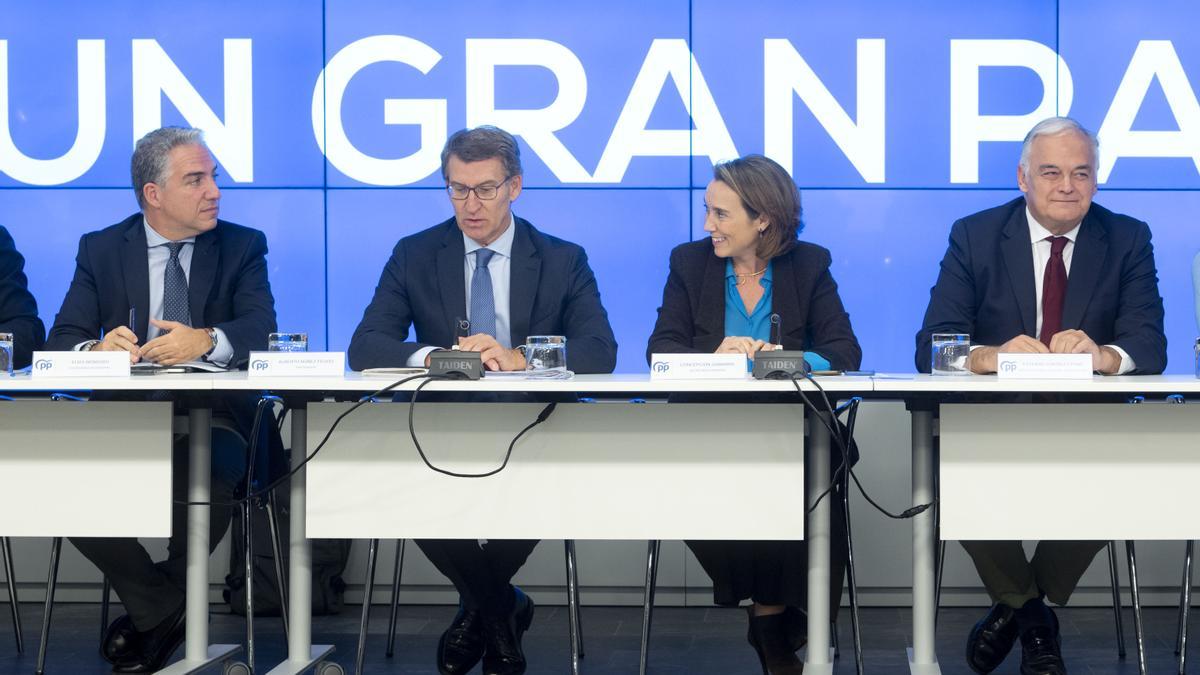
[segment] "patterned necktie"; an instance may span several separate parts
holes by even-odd
[[[1042,325],[1040,340],[1049,348],[1052,336],[1061,331],[1062,314],[1067,285],[1067,275],[1062,253],[1069,240],[1065,237],[1049,237],[1045,239],[1051,242],[1051,255],[1044,272],[1042,292]]]
[[[496,330],[495,303],[491,277],[488,265],[495,252],[489,249],[483,248],[476,250],[476,265],[471,281],[471,299],[470,308],[471,334],[481,333],[496,337]]]
[[[166,321],[174,321],[191,327],[191,322],[188,295],[188,286],[187,279],[179,259],[179,252],[186,243],[178,242],[166,243],[170,253],[170,257],[165,268],[162,319]]]

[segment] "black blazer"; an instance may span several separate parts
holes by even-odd
[[[351,340],[347,356],[352,369],[405,366],[408,357],[424,346],[450,347],[455,341],[455,319],[467,317],[464,266],[465,249],[462,234],[453,217],[438,225],[400,240],[385,267],[373,298]],[[539,232],[526,220],[516,217],[510,274],[510,329],[512,345],[523,344],[528,335],[566,335],[568,368],[577,373],[611,373],[615,367],[617,344],[584,251],[580,246]],[[415,331],[415,340],[409,340],[410,327]]]
[[[827,359],[835,370],[855,370],[860,367],[862,353],[830,272],[831,256],[825,248],[806,242],[797,242],[789,251],[773,259],[772,311],[780,316],[783,348],[816,352]],[[715,256],[710,238],[706,238],[677,246],[671,253],[669,273],[655,327],[647,346],[647,361],[655,353],[713,353],[725,336],[726,260]]]
[[[960,219],[952,226],[949,244],[920,330],[916,336],[915,365],[920,372],[931,371],[931,335],[935,333],[969,333],[973,344],[997,346],[1022,333],[1035,338],[1037,299],[1025,199],[1020,197],[1005,204]],[[1163,324],[1164,309],[1158,287],[1150,230],[1146,223],[1112,212],[1094,202],[1083,219],[1074,247],[1063,310],[1062,329],[1080,329],[1099,345],[1113,344],[1125,350],[1135,362],[1135,374],[1160,374],[1166,366],[1166,340]]]
[[[14,334],[14,368],[22,368],[30,364],[32,351],[41,349],[45,338],[45,328],[39,317],[35,299],[28,290],[26,277],[23,271],[24,259],[16,249],[14,241],[4,227],[0,225],[0,332]]]
[[[195,327],[221,328],[235,352],[230,365],[243,366],[251,350],[266,350],[268,333],[276,331],[276,318],[266,265],[267,243],[262,232],[220,220],[216,228],[197,237],[193,249],[188,283],[190,312]],[[80,240],[76,271],[47,341],[47,349],[68,351],[81,342],[100,338],[102,332],[127,324],[129,308],[136,308],[136,326],[131,326],[141,342],[145,342],[149,317],[149,270],[143,217],[139,212],[122,222],[99,231],[86,234]]]

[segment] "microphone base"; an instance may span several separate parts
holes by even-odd
[[[774,351],[760,351],[755,354],[752,374],[755,379],[773,379],[784,380],[803,377],[810,372],[809,365],[804,359],[805,352],[800,350],[776,350]]]
[[[480,379],[483,368],[479,352],[452,350],[443,350],[430,353],[430,365],[428,371],[430,375],[439,375],[457,379],[476,380]]]

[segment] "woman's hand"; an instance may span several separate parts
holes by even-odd
[[[757,340],[752,338],[739,336],[728,336],[722,341],[714,353],[740,353],[745,355],[749,358],[753,358],[755,353],[767,347],[769,344],[762,340]]]

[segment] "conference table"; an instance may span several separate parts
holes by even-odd
[[[308,466],[299,466],[349,402],[387,387],[400,376],[252,377],[243,372],[172,376],[36,380],[23,376],[0,379],[0,393],[175,391],[189,403],[190,450],[189,501],[207,500],[210,396],[251,391],[279,394],[292,404],[292,514],[290,556],[288,659],[270,673],[296,673],[327,663],[332,646],[311,644],[309,537],[392,538],[434,536],[606,539],[757,538],[809,539],[809,640],[805,672],[830,673],[828,606],[818,601],[829,589],[829,499],[811,504],[830,481],[828,413],[795,405],[759,406],[718,403],[664,403],[665,397],[724,400],[796,392],[792,382],[741,380],[654,380],[646,375],[577,376],[567,380],[490,379],[428,382],[421,395],[527,394],[532,401],[569,395],[544,424],[517,444],[511,464],[491,479],[458,479],[434,472],[428,464],[465,474],[498,466],[506,441],[544,409],[544,403],[419,403],[414,414],[426,457],[422,460],[408,436],[407,405],[371,402],[346,419]],[[1200,381],[1190,376],[1095,377],[1088,380],[1001,380],[993,376],[946,377],[878,374],[872,377],[822,377],[817,380],[830,396],[906,401],[912,415],[912,504],[932,503],[937,472],[941,539],[1199,539],[1200,496],[1185,487],[1200,479],[1200,465],[1187,450],[1200,425],[1186,406],[1116,405],[1141,395],[1147,402],[1200,392]],[[934,638],[937,525],[931,508],[913,518],[913,636],[909,670],[916,675],[939,674]],[[185,672],[231,657],[236,645],[207,645],[207,576],[207,549],[207,507],[189,506],[187,653],[168,673]],[[987,487],[1034,467],[1056,488],[1002,518],[986,508]],[[749,482],[756,497],[778,494],[780,518],[750,533],[738,516],[739,486]],[[496,495],[514,496],[531,484],[558,489],[554,509],[531,510],[520,498],[497,510]],[[0,522],[0,535],[71,536],[81,533],[27,522],[28,510]],[[439,520],[413,505],[447,489],[469,516]],[[114,410],[133,405],[162,434],[162,403],[109,403]],[[45,448],[64,430],[59,426],[37,429]],[[807,428],[807,456],[795,439]],[[159,498],[158,514],[169,513],[169,501]],[[396,387],[395,392],[415,390],[417,380]],[[146,524],[143,536],[165,536]],[[803,511],[794,499],[804,485]],[[0,442],[13,431],[0,425]],[[472,505],[468,494],[488,495]],[[454,530],[454,522],[477,525]],[[7,473],[8,450],[0,458]]]

